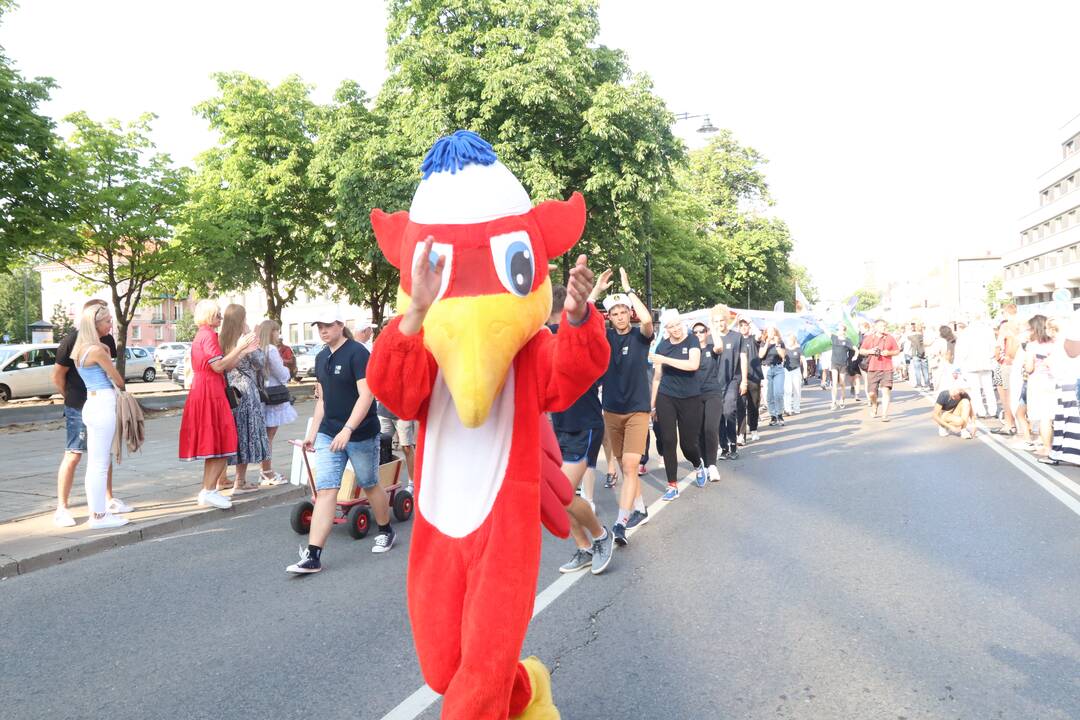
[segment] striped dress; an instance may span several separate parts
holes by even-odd
[[[1049,458],[1061,462],[1080,465],[1080,408],[1077,395],[1077,379],[1080,375],[1080,358],[1069,358],[1062,345],[1055,347],[1053,371],[1057,382],[1057,400],[1053,426],[1053,436]]]

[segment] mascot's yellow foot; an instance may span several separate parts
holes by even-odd
[[[528,674],[532,690],[532,697],[525,709],[520,715],[516,716],[513,720],[560,720],[560,713],[553,703],[550,673],[541,661],[533,655],[521,662]]]

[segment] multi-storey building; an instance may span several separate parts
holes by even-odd
[[[1039,207],[1020,220],[1019,246],[1006,253],[1003,259],[1004,271],[1003,290],[1012,296],[1022,312],[1028,314],[1051,301],[1055,289],[1067,289],[1074,300],[1074,308],[1080,300],[1080,115],[1061,128],[1060,134],[1062,158],[1056,165],[1039,176],[1037,183]]]

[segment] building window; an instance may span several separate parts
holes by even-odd
[[[172,305],[173,310],[172,314],[172,318],[174,322],[178,320],[182,317],[183,313],[183,307],[181,303],[174,302]]]
[[[155,338],[158,342],[164,340],[164,325],[160,325],[155,328]]]
[[[141,326],[136,325],[131,328],[131,336],[132,340],[137,341],[141,341]]]
[[[300,341],[300,325],[297,323],[292,323],[289,327],[289,338],[291,344],[298,344]]]

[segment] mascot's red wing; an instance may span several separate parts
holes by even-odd
[[[562,462],[561,452],[551,422],[544,416],[540,423],[541,465],[540,471],[541,481],[541,520],[545,528],[554,535],[560,538],[568,538],[570,529],[566,508],[574,498],[573,488],[561,468]]]

